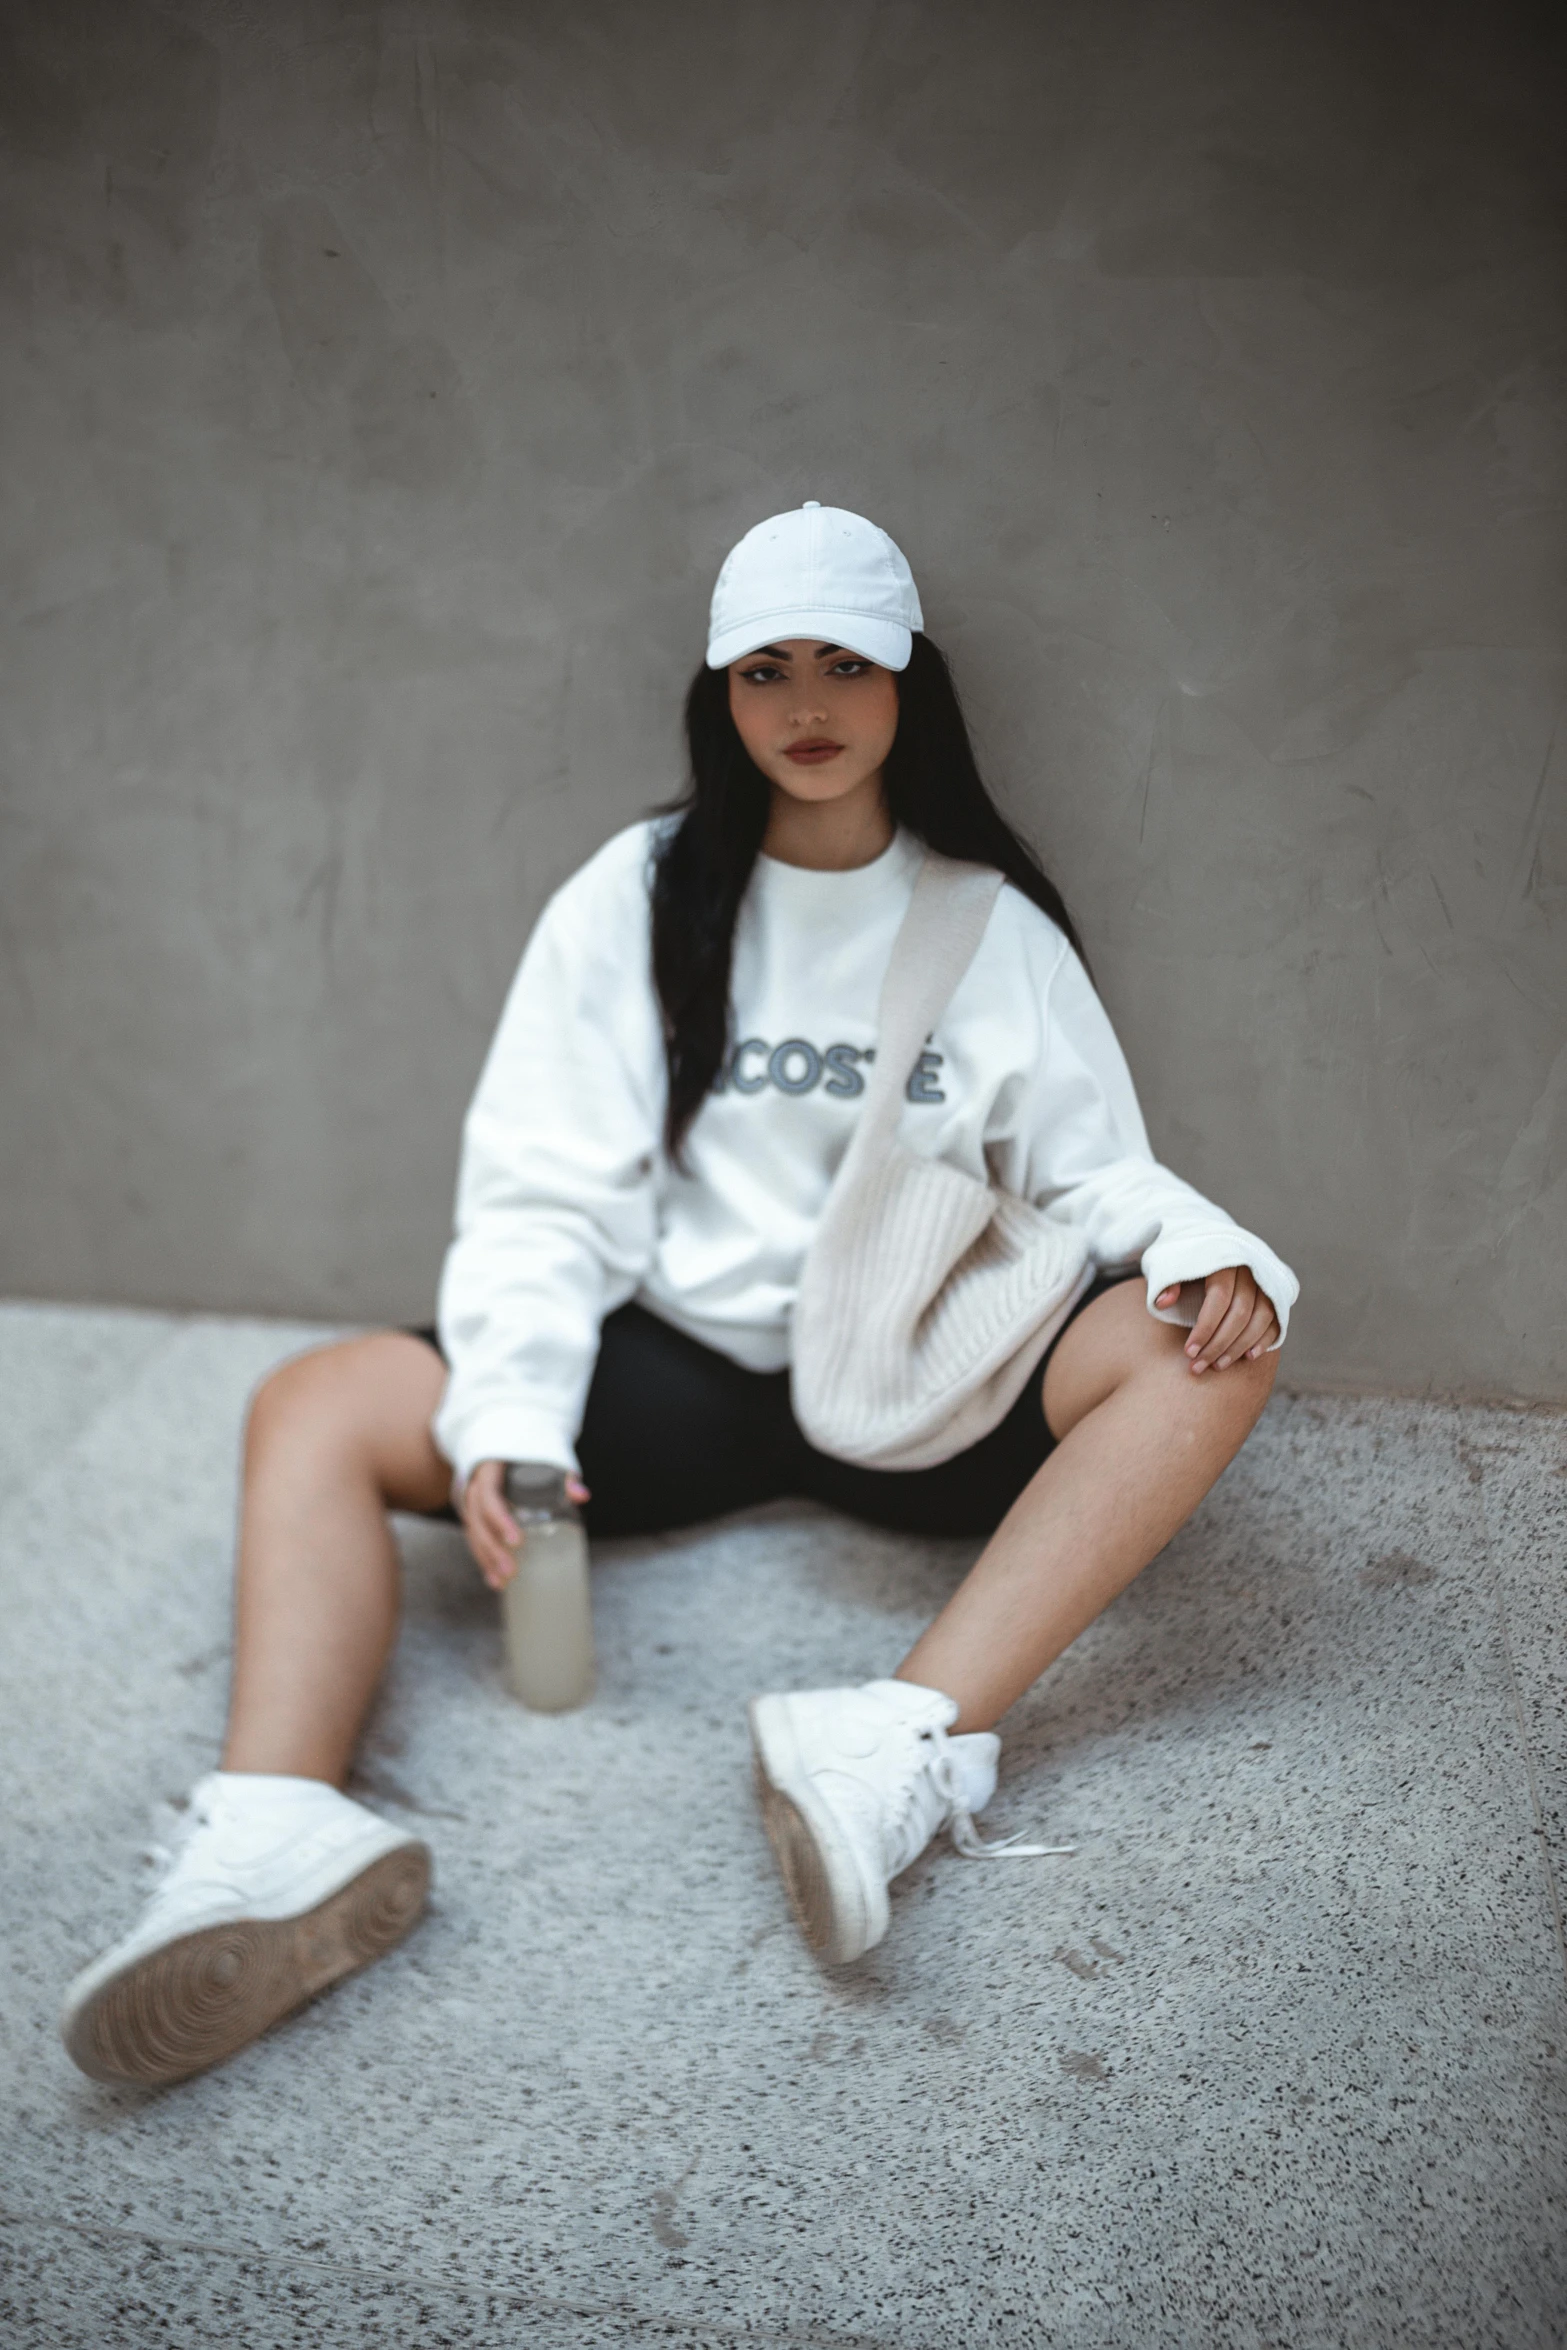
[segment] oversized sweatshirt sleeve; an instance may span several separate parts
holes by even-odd
[[[1153,1158],[1128,1066],[1107,1015],[1079,959],[1062,940],[1045,983],[1042,1049],[1037,1074],[1023,1105],[1024,1190],[1036,1204],[1081,1229],[1098,1266],[1139,1265],[1146,1282],[1149,1311],[1162,1320],[1189,1326],[1197,1312],[1189,1297],[1162,1311],[1154,1301],[1170,1285],[1193,1283],[1229,1265],[1246,1265],[1276,1308],[1281,1345],[1299,1286],[1295,1275],[1270,1246]]]
[[[530,1459],[577,1467],[574,1446],[605,1316],[635,1292],[655,1242],[654,1169],[663,1110],[663,1055],[651,988],[645,863],[632,836],[621,835],[547,905],[527,946],[465,1122],[453,1242],[444,1261],[438,1323],[451,1374],[433,1426],[437,1442],[454,1466],[457,1491],[483,1458]]]

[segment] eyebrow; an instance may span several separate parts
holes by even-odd
[[[787,662],[793,660],[793,655],[782,645],[769,645],[761,648],[748,658],[755,659],[765,657]],[[815,657],[820,658],[843,651],[845,648],[835,644],[824,644],[817,646]]]

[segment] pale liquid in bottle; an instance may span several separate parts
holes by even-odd
[[[565,1473],[555,1465],[521,1462],[508,1464],[504,1490],[509,1509],[525,1533],[516,1571],[500,1596],[508,1681],[517,1696],[531,1709],[549,1712],[567,1710],[584,1703],[593,1688],[594,1658],[586,1539],[580,1520],[565,1490]]]

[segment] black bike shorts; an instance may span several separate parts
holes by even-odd
[[[951,1536],[988,1536],[1054,1447],[1039,1399],[1043,1362],[1003,1421],[975,1445],[935,1467],[902,1471],[869,1468],[836,1460],[808,1444],[792,1412],[788,1371],[753,1373],[632,1302],[607,1317],[576,1448],[591,1499],[582,1512],[589,1534],[603,1537],[679,1529],[774,1499],[803,1496],[888,1530]],[[1114,1273],[1097,1277],[1067,1321],[1118,1282],[1137,1275]],[[410,1333],[439,1350],[436,1331],[426,1326]]]

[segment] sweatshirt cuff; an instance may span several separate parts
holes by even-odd
[[[1159,1320],[1190,1328],[1198,1316],[1178,1299],[1173,1308],[1161,1309],[1154,1301],[1167,1287],[1205,1280],[1208,1275],[1232,1265],[1245,1265],[1274,1307],[1280,1335],[1268,1351],[1276,1351],[1286,1338],[1290,1312],[1299,1295],[1298,1278],[1265,1242],[1237,1227],[1225,1227],[1198,1234],[1186,1234],[1156,1241],[1142,1254],[1141,1267],[1147,1282],[1148,1310]]]
[[[580,1473],[575,1448],[556,1411],[526,1401],[485,1407],[455,1430],[436,1422],[436,1441],[453,1464],[452,1500],[457,1507],[475,1466],[488,1459],[549,1463],[574,1474]]]

